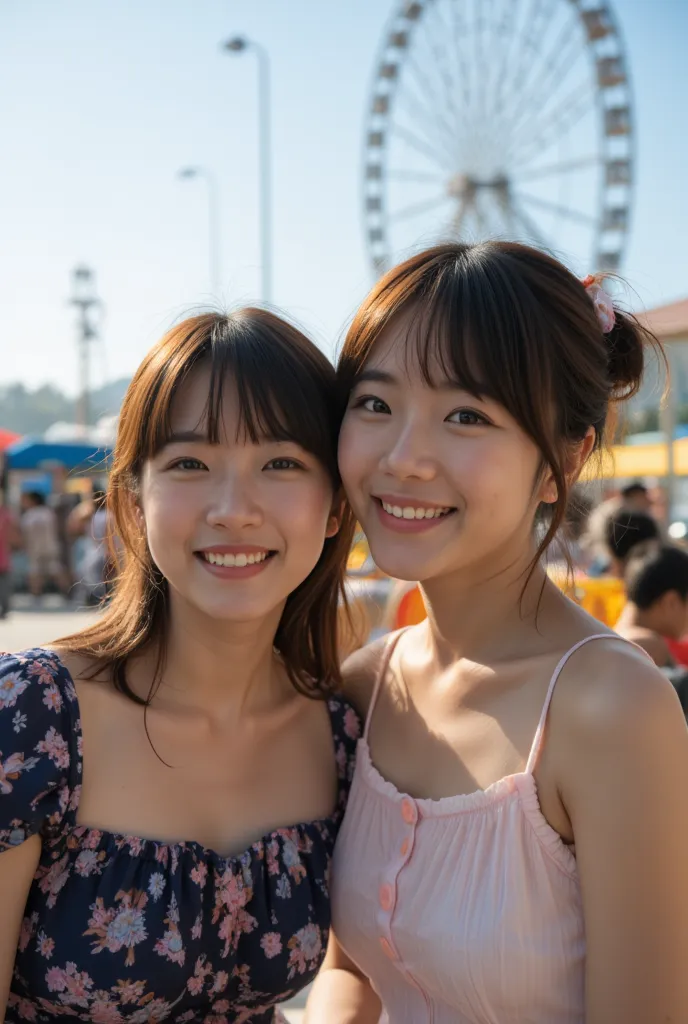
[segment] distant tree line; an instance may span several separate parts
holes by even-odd
[[[76,399],[66,395],[58,388],[48,383],[32,391],[20,382],[0,386],[0,427],[22,434],[40,434],[57,421],[76,422]],[[103,416],[118,413],[129,379],[120,379],[95,390],[89,395],[90,421],[94,423]]]

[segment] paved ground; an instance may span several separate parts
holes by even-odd
[[[93,621],[95,612],[73,609],[56,596],[48,596],[37,606],[27,596],[19,595],[15,598],[15,608],[7,619],[0,621],[0,651],[14,651],[44,644],[75,631]],[[305,996],[292,1001],[285,1009],[290,1024],[302,1024]]]

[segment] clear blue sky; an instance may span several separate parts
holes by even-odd
[[[190,164],[206,165],[218,175],[222,199],[223,288],[219,299],[232,303],[255,300],[259,286],[255,64],[250,56],[230,57],[219,52],[220,41],[240,31],[261,41],[272,57],[274,168],[274,302],[302,321],[328,353],[372,279],[361,230],[359,174],[364,113],[376,52],[393,0],[0,0],[0,340],[0,383],[19,379],[31,386],[50,381],[74,393],[76,377],[73,313],[67,305],[71,269],[80,261],[94,265],[107,312],[104,328],[105,358],[94,352],[93,384],[131,373],[148,347],[182,311],[210,301],[205,196],[202,183],[177,181],[177,169]],[[688,203],[686,199],[688,74],[688,4],[681,0],[615,0],[634,79],[638,137],[637,191],[631,242],[623,271],[646,307],[688,295]]]

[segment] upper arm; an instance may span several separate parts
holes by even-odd
[[[24,912],[30,888],[39,860],[41,849],[41,842],[39,836],[33,836],[21,845],[0,853],[0,1021],[4,1018]]]
[[[674,688],[640,653],[613,643],[595,658],[569,691],[567,729],[562,731],[561,792],[573,828],[582,891],[587,949],[586,974],[586,1021],[591,1024],[678,1024],[688,1020],[688,884],[686,876],[688,841],[688,731]]]

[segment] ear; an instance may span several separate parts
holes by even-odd
[[[582,440],[571,446],[564,467],[564,471],[569,488],[576,483],[594,447],[596,436],[595,428],[591,426]],[[547,468],[541,480],[539,491],[539,500],[544,503],[553,504],[558,500],[558,488],[551,469]]]
[[[328,518],[325,537],[330,538],[334,536],[338,533],[340,528],[344,510],[344,499],[336,498],[333,504],[330,515]]]

